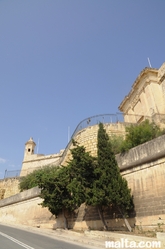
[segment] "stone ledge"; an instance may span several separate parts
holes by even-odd
[[[39,197],[41,191],[38,187],[34,187],[34,188],[24,191],[15,195],[9,197],[2,200],[0,200],[0,207],[2,207],[10,205],[21,202],[22,201],[28,200],[36,197]]]
[[[164,144],[165,139],[165,135],[163,135],[159,137],[131,149],[123,155],[121,154],[116,155],[116,159],[118,163],[118,165],[121,171],[123,171],[130,168],[142,165],[143,164],[152,162],[161,158],[165,156],[165,142]]]

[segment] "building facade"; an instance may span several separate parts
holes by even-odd
[[[139,123],[145,119],[146,117],[158,123],[164,123],[165,115],[165,62],[159,69],[147,68],[143,69],[135,81],[130,92],[129,93],[120,104],[119,109],[124,115],[124,122]]]

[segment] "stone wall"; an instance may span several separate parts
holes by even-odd
[[[147,163],[127,171],[121,172],[128,182],[128,186],[131,188],[134,199],[136,216],[136,223],[135,221],[136,226],[143,227],[143,229],[148,230],[159,227],[159,224],[163,224],[165,229],[165,220],[165,158],[157,160],[153,162]]]
[[[13,196],[0,201],[0,221],[3,222],[10,224],[20,224],[39,227],[52,228],[55,221],[54,217],[52,217],[52,215],[48,210],[47,208],[43,208],[39,205],[42,201],[43,200],[39,197],[40,191],[37,187],[20,193]]]
[[[1,180],[0,181],[0,200],[16,194],[20,192],[19,187],[20,178],[19,177],[17,178],[9,178]]]
[[[85,150],[89,152],[92,156],[96,156],[97,154],[97,137],[99,125],[94,125],[92,126],[88,126],[87,128],[83,129],[76,134],[74,138],[75,141],[79,143],[79,145],[83,146],[87,149]],[[117,122],[119,123],[108,123],[104,124],[104,128],[105,128],[107,133],[109,136],[116,135],[121,136],[125,136],[125,127],[129,125],[129,123],[123,123]],[[70,148],[71,150],[72,146],[71,144],[68,149],[66,154],[61,163],[65,166],[66,162],[71,158]]]
[[[41,204],[42,200],[39,196],[41,191],[36,187],[35,188],[22,192],[10,197],[0,200],[0,222],[4,222],[10,224],[14,223],[16,224],[20,224],[38,227],[51,228],[64,228],[64,219],[62,215],[59,215],[57,219],[49,212],[47,208],[42,208]],[[68,221],[69,228],[72,228],[76,230],[85,230],[90,228],[93,229],[102,229],[102,223],[97,212],[96,208],[92,207],[87,207],[83,204],[78,210],[71,214],[66,214]],[[124,230],[126,229],[123,219],[119,218],[112,219],[111,215],[105,211],[105,217],[108,225],[111,229]],[[133,225],[133,221],[131,224]]]
[[[56,165],[59,160],[61,156],[63,151],[60,151],[62,152],[58,154],[44,155],[40,155],[34,154],[30,156],[29,156],[28,160],[24,160],[22,164],[22,168],[21,171],[20,176],[24,176],[30,173],[36,169],[38,169],[44,166],[49,165]]]
[[[127,179],[129,187],[131,188],[134,199],[136,215],[136,225],[146,227],[146,229],[153,227],[158,227],[162,222],[165,226],[165,141],[165,135],[157,138],[142,145],[136,147],[132,149],[124,155],[117,155],[116,157],[123,176]]]
[[[144,144],[132,149],[124,155],[117,155],[116,158],[122,174],[127,180],[130,188],[131,188],[134,199],[135,209],[135,216],[132,215],[129,219],[129,221],[132,227],[136,226],[148,230],[157,229],[161,227],[165,230],[165,150],[165,135]],[[17,195],[17,196],[8,198],[0,201],[0,221],[14,221],[19,223],[35,225],[39,224],[47,224],[56,227],[63,226],[63,219],[61,216],[56,220],[48,220],[51,216],[47,209],[43,209],[38,204],[42,201],[39,197],[39,192],[35,193],[28,192],[24,192]],[[70,228],[81,229],[85,229],[89,228],[94,229],[102,229],[102,225],[96,208],[92,207],[85,207],[83,204],[80,209],[75,211],[72,215],[68,215],[69,223]],[[125,222],[116,210],[109,209],[105,209],[104,215],[108,226],[111,230],[115,229],[120,230],[126,229]],[[10,180],[12,185],[12,179],[7,179]],[[17,181],[16,178],[13,183]],[[23,197],[18,196],[23,195]],[[12,198],[14,198],[14,202]]]
[[[85,129],[81,130],[76,136],[75,139],[80,145],[84,145],[87,151],[88,151],[92,154],[90,155],[96,156],[97,152],[97,137],[99,125],[95,125],[94,126],[90,126]],[[121,123],[117,122],[119,123],[110,123],[104,124],[104,127],[106,131],[109,136],[116,135],[120,136],[118,135],[124,136],[125,134],[125,127],[128,125],[125,123]]]

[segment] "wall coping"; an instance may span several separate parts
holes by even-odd
[[[15,195],[9,197],[4,199],[0,200],[0,207],[2,207],[10,205],[23,201],[35,198],[35,197],[39,197],[41,192],[41,191],[38,187],[34,187],[34,188],[27,190],[24,191]]]
[[[36,156],[34,158],[33,155],[27,159],[24,160],[23,163],[35,162],[36,160],[37,162],[40,161],[50,159],[57,159],[57,160],[63,155],[60,153],[58,154],[44,155],[40,156],[42,155],[33,154]]]
[[[163,157],[165,157],[165,135],[163,135],[159,137],[145,143],[141,145],[135,147],[129,150],[128,152],[121,154],[116,155],[116,159],[119,167],[121,171],[123,171],[127,169],[139,166],[143,164],[152,162],[159,159]]]

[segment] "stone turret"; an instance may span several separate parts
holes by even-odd
[[[34,150],[36,145],[34,141],[33,142],[33,138],[30,138],[25,144],[24,160],[24,161],[29,159],[31,156],[32,155],[34,154]]]
[[[45,166],[52,165],[59,165],[59,159],[61,158],[62,152],[55,154],[46,155],[42,154],[35,154],[34,152],[36,144],[33,140],[33,138],[30,138],[25,144],[24,158],[22,164],[22,168],[20,174],[20,176],[25,176],[30,173]]]

